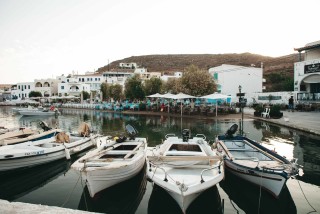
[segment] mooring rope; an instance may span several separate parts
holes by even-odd
[[[70,192],[68,196],[64,202],[61,206],[61,207],[65,207],[63,206],[69,201],[70,197],[74,191],[81,177],[81,172],[79,176],[79,177],[71,192]]]
[[[311,205],[306,196],[304,192],[298,179],[296,179],[303,194],[305,199],[309,205],[309,206],[314,210],[307,213],[307,214],[315,212],[317,212],[317,210]]]
[[[260,181],[259,196],[258,210],[258,214],[260,213],[261,199],[261,194],[262,190],[261,192],[262,188],[262,171],[260,174]]]
[[[233,202],[229,196],[229,198],[230,202],[234,209],[236,210],[237,214],[239,214],[239,210],[234,206]]]
[[[86,211],[89,211],[88,208],[86,197],[85,185],[84,187],[83,183],[82,174],[80,171],[81,183],[81,185],[83,189],[84,199],[85,203]]]

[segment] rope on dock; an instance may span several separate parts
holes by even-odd
[[[296,179],[303,194],[305,199],[309,205],[313,210],[307,213],[307,214],[315,212],[317,212],[317,210],[311,205],[306,196],[304,192],[298,179]]]
[[[63,206],[69,201],[70,197],[74,191],[81,177],[81,172],[79,176],[79,177],[76,183],[71,191],[68,195],[65,201],[64,202],[61,206],[61,207],[65,207]]]

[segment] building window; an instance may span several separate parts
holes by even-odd
[[[61,89],[64,89],[64,86],[61,86]]]
[[[30,85],[28,85],[28,89],[30,89]]]

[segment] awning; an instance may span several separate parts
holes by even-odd
[[[302,80],[304,83],[320,83],[320,74],[313,74],[308,76]]]

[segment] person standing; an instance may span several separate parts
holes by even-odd
[[[288,105],[289,111],[291,110],[293,113],[294,109],[294,100],[292,95],[289,99],[289,107]]]

